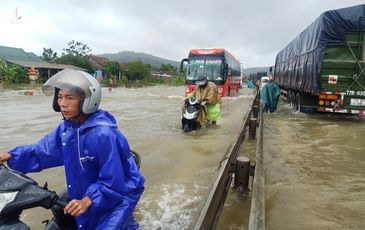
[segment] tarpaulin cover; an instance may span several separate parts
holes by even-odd
[[[274,74],[276,82],[282,87],[310,92],[316,92],[322,89],[320,77],[321,64],[324,56],[324,49],[329,46],[340,45],[346,44],[345,32],[356,32],[365,31],[365,4],[334,10],[327,11],[323,13],[309,26],[303,31],[281,51],[277,54],[275,65],[275,70]]]

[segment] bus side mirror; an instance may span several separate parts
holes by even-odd
[[[185,58],[181,60],[180,67],[180,71],[182,74],[184,65],[185,61],[188,65],[189,61],[188,58]]]

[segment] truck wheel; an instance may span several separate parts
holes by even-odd
[[[291,92],[291,107],[294,108],[295,108],[296,104],[296,97],[294,92]]]
[[[291,91],[288,91],[287,96],[287,104],[288,102],[289,106],[292,106],[292,97],[291,93],[292,95]]]
[[[297,99],[296,98],[297,104],[296,102],[297,106],[296,111],[297,111],[301,112],[302,110],[301,101],[301,97],[300,93],[297,93],[296,97]]]
[[[296,103],[295,93],[294,92],[290,92],[290,107],[294,108]]]
[[[298,109],[297,97],[295,93],[293,91],[292,96],[292,100],[293,98],[292,102],[292,106],[294,111],[296,112]]]

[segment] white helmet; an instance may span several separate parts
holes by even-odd
[[[89,114],[93,113],[98,109],[101,99],[101,90],[100,85],[96,79],[88,73],[81,71],[74,70],[70,69],[64,69],[53,76],[43,85],[42,90],[45,95],[50,96],[54,95],[53,104],[53,109],[57,112],[61,111],[60,107],[58,104],[58,94],[59,90],[64,90],[74,92],[78,92],[82,94],[83,98],[80,105],[80,112],[83,114]]]

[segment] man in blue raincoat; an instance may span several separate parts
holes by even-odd
[[[140,173],[131,153],[127,140],[118,129],[116,120],[111,114],[98,108],[101,100],[101,91],[99,83],[87,72],[66,69],[51,77],[44,85],[42,89],[45,94],[53,96],[53,109],[57,112],[61,112],[64,119],[59,126],[35,144],[19,146],[5,153],[0,153],[0,162],[7,162],[9,167],[24,173],[40,171],[47,168],[64,165],[66,177],[68,194],[71,200],[65,208],[65,212],[75,217],[79,229],[138,229],[133,217],[133,211],[144,190],[144,178]]]

